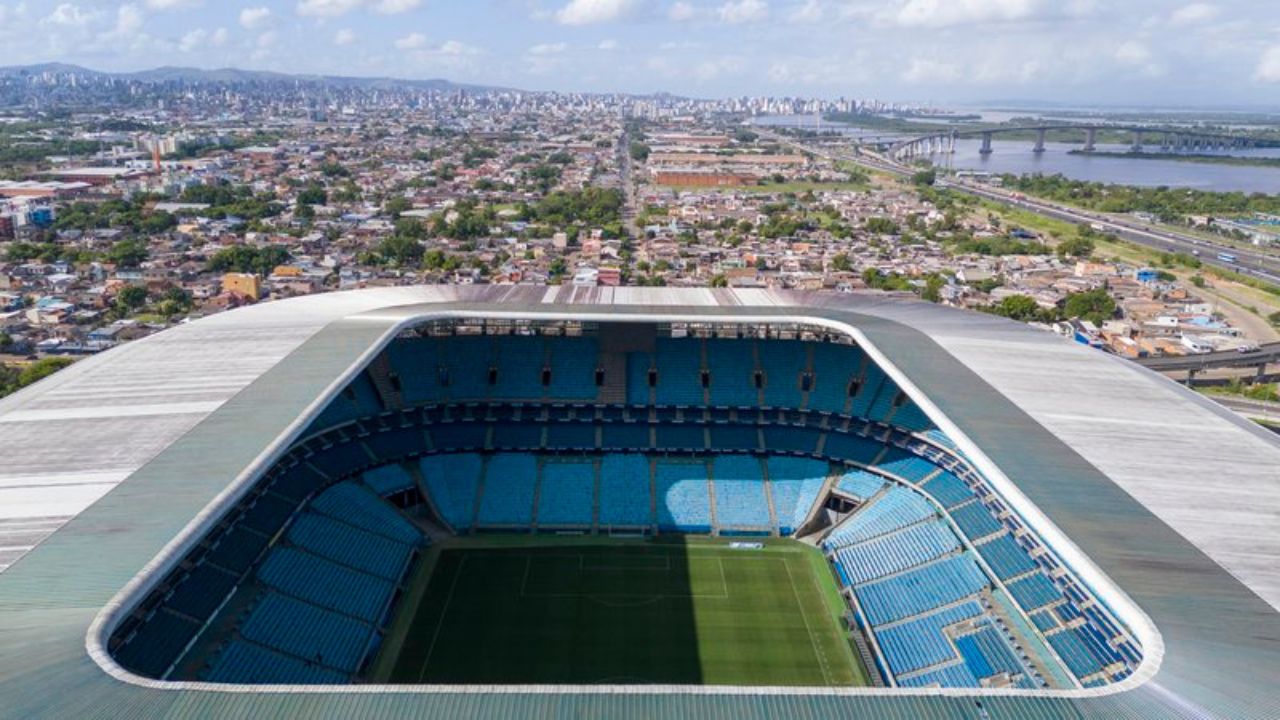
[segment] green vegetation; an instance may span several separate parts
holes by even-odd
[[[522,220],[540,223],[564,229],[574,226],[601,227],[614,226],[612,230],[616,236],[620,236],[621,213],[625,198],[620,190],[591,187],[581,190],[552,192],[535,204],[520,205],[519,215]]]
[[[6,396],[41,380],[74,363],[73,359],[62,357],[51,357],[41,359],[21,367],[16,367],[0,363],[0,397]]]
[[[650,541],[527,537],[457,539],[424,563],[414,587],[427,581],[421,602],[404,606],[385,645],[397,656],[380,658],[372,680],[399,683],[640,683],[732,685],[850,686],[867,683],[844,635],[839,618],[842,607],[833,578],[816,551],[793,541],[770,539],[763,550],[730,550],[723,540],[680,538]]]
[[[273,193],[261,193],[255,196],[248,186],[223,183],[212,185],[199,185],[188,187],[179,198],[180,202],[208,204],[212,206],[200,214],[213,219],[222,219],[228,217],[236,217],[248,220],[259,220],[279,215],[284,209]]]
[[[58,230],[88,230],[115,228],[131,232],[150,234],[166,232],[176,226],[176,219],[167,212],[148,212],[145,207],[153,197],[141,196],[131,201],[114,199],[98,203],[74,202],[60,208],[53,227]]]
[[[649,145],[639,141],[631,141],[629,148],[629,152],[632,159],[639,162],[646,162],[651,152]]]
[[[275,267],[287,263],[290,257],[288,250],[281,246],[275,245],[260,247],[238,245],[220,250],[208,261],[208,269],[217,272],[230,272],[251,273],[266,277]]]
[[[1205,164],[1213,164],[1237,166],[1280,167],[1280,158],[1270,157],[1256,157],[1204,154],[1129,152],[1101,152],[1095,151],[1087,154],[1091,157],[1111,157],[1127,159],[1144,159],[1161,160]],[[1069,154],[1086,154],[1081,150],[1071,150]]]
[[[1195,388],[1208,394],[1214,394],[1238,396],[1253,400],[1275,402],[1280,401],[1280,384],[1274,383],[1267,383],[1245,384],[1238,378],[1234,378],[1225,386],[1210,386],[1199,387]]]
[[[1017,255],[1042,255],[1050,253],[1049,247],[1038,241],[1019,240],[1011,237],[1004,237],[964,238],[952,243],[950,247],[954,254],[974,254],[990,256]]]
[[[1058,202],[1108,213],[1128,213],[1138,211],[1151,213],[1164,222],[1180,222],[1188,215],[1202,215],[1213,216],[1247,214],[1255,212],[1280,213],[1280,195],[1269,195],[1262,193],[1246,194],[1241,192],[1213,192],[1180,188],[1158,187],[1152,188],[1107,184],[1069,179],[1061,175],[1003,175],[1003,181],[1006,188]]]

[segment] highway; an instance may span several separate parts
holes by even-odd
[[[1280,424],[1280,403],[1254,400],[1230,396],[1214,395],[1208,395],[1214,401],[1247,418],[1264,420],[1274,423]]]
[[[1257,351],[1246,353],[1227,351],[1179,356],[1169,356],[1137,359],[1136,362],[1149,369],[1161,372],[1190,371],[1200,371],[1218,368],[1254,367],[1265,364],[1280,363],[1280,342],[1263,345]]]
[[[937,185],[973,195],[1011,207],[1030,211],[1055,219],[1078,224],[1094,225],[1127,241],[1162,252],[1184,253],[1198,256],[1202,263],[1280,284],[1280,258],[1260,252],[1217,243],[1168,230],[1151,228],[1138,222],[1104,215],[966,181],[953,179],[939,179]],[[826,159],[850,161],[872,169],[908,178],[919,169],[906,166],[862,149],[860,154],[840,154],[806,144],[772,133],[768,133],[773,140]],[[1235,263],[1219,259],[1218,253],[1227,253],[1236,257]]]

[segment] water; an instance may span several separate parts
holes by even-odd
[[[1071,150],[1080,150],[1081,144],[1061,143],[1046,143],[1044,154],[1032,153],[1033,142],[999,140],[998,134],[992,143],[993,154],[984,156],[979,153],[980,139],[959,139],[954,155],[938,154],[930,157],[936,164],[957,169],[983,171],[999,174],[1060,174],[1072,179],[1107,183],[1154,187],[1159,186],[1181,187],[1210,191],[1280,194],[1280,167],[1233,166],[1160,159],[1133,159],[1070,154]],[[884,139],[903,136],[823,121],[816,115],[757,116],[752,124],[768,127],[792,127],[838,133],[847,137]],[[1280,157],[1280,148],[1254,148],[1216,154],[1259,157]],[[1129,146],[1098,144],[1098,152],[1127,152]],[[994,121],[1002,113],[987,113]],[[1030,111],[1017,115],[1032,115]],[[1199,153],[1214,154],[1206,150]]]
[[[954,155],[937,154],[931,157],[935,164],[958,169],[1015,174],[1060,174],[1072,179],[1125,185],[1185,187],[1198,190],[1280,193],[1280,167],[1233,166],[1158,159],[1137,159],[1069,154],[1082,146],[1068,143],[1046,143],[1044,154],[1032,153],[1032,142],[992,140],[992,155],[980,155],[981,140],[959,139]],[[1261,157],[1280,157],[1280,148],[1256,148],[1237,151],[1233,155]],[[1098,144],[1098,152],[1126,152],[1127,146]]]

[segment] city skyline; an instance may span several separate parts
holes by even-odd
[[[1280,13],[1243,2],[1192,3],[1138,2],[1119,9],[1088,0],[1059,4],[1028,0],[875,0],[864,2],[809,0],[718,0],[703,2],[656,0],[495,0],[458,7],[428,0],[264,0],[222,4],[202,0],[70,1],[0,2],[0,42],[6,49],[3,65],[65,61],[104,71],[131,71],[166,65],[412,79],[443,78],[456,82],[539,90],[645,93],[668,92],[695,97],[754,95],[878,97],[894,101],[964,104],[1006,99],[1101,105],[1264,106],[1280,86]]]

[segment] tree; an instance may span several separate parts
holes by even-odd
[[[728,282],[727,277],[723,274],[717,274],[710,279],[709,286],[712,288],[724,288],[728,287]]]
[[[912,181],[915,185],[922,186],[933,186],[936,181],[936,171],[931,169],[915,172],[912,177]]]
[[[325,205],[328,199],[326,190],[322,186],[316,185],[312,185],[299,192],[297,196],[297,203],[300,205]]]
[[[1082,318],[1099,325],[1114,316],[1117,305],[1104,288],[1099,288],[1094,290],[1069,295],[1064,306],[1064,311],[1068,317],[1077,318]]]
[[[874,234],[878,234],[893,235],[898,233],[898,226],[890,219],[882,217],[872,217],[867,219],[865,227],[868,232]]]
[[[384,205],[384,211],[393,218],[397,217],[402,213],[412,208],[412,206],[409,200],[402,196],[396,196],[387,200]]]
[[[378,248],[378,252],[381,256],[390,260],[400,267],[416,266],[423,258],[425,250],[418,240],[410,236],[404,235],[395,235],[382,241]]]
[[[135,239],[117,241],[105,255],[108,261],[120,267],[131,268],[136,268],[149,258],[149,249],[145,243]]]
[[[639,162],[646,162],[650,154],[650,149],[648,145],[638,141],[631,141],[629,148],[629,153],[632,159]]]
[[[1092,254],[1096,247],[1096,243],[1091,237],[1083,236],[1078,236],[1063,240],[1056,245],[1056,252],[1059,257],[1064,257],[1087,258]]]
[[[139,286],[128,286],[121,289],[117,294],[114,301],[116,309],[124,316],[142,307],[146,304],[148,297],[146,289]]]
[[[1010,295],[1002,299],[1000,303],[994,306],[994,313],[1012,319],[1026,322],[1037,319],[1040,314],[1039,306],[1033,298],[1025,295]]]

